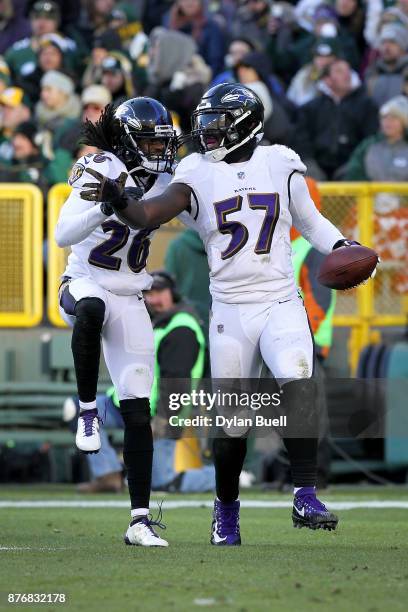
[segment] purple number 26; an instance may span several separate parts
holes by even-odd
[[[89,263],[95,266],[109,270],[119,271],[121,265],[122,259],[114,255],[118,251],[125,246],[128,240],[130,233],[129,227],[115,220],[106,220],[101,226],[105,234],[110,232],[110,237],[99,244],[91,250],[88,259]],[[128,251],[127,262],[129,267],[132,272],[137,273],[144,269],[149,252],[150,244],[149,235],[154,229],[146,229],[138,232],[134,237]]]
[[[222,252],[221,257],[224,260],[229,258],[236,254],[246,243],[249,236],[248,229],[241,222],[235,221],[227,221],[227,215],[242,210],[242,196],[235,196],[225,200],[214,203],[218,228],[222,234],[231,234],[231,239],[227,249]],[[270,252],[273,235],[279,217],[280,209],[279,195],[277,193],[257,194],[247,194],[249,208],[253,210],[265,210],[265,215],[254,250],[255,254],[265,254]]]

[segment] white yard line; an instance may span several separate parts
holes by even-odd
[[[46,552],[50,551],[52,552],[57,551],[68,550],[68,548],[64,547],[57,547],[59,548],[51,547],[32,547],[4,546],[0,546],[0,552],[3,551],[24,551],[33,550],[42,552]]]
[[[40,508],[129,508],[129,504],[126,500],[116,501],[108,500],[104,501],[100,500],[78,500],[74,501],[64,500],[25,500],[23,501],[0,501],[0,509],[5,508],[27,508],[31,509]],[[408,509],[408,501],[384,500],[369,500],[365,501],[329,501],[328,506],[334,510],[375,509]],[[212,508],[214,503],[210,500],[180,500],[164,500],[163,509]],[[291,508],[293,502],[287,501],[272,501],[250,500],[243,500],[240,507],[247,508],[255,508],[276,509]],[[155,509],[155,505],[153,501],[151,509]]]

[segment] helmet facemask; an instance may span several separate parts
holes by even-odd
[[[124,146],[129,161],[136,163],[138,167],[143,169],[151,173],[163,173],[171,171],[177,152],[177,135],[172,125],[155,125],[154,132],[150,131],[146,132],[135,129],[126,123],[123,125],[126,135]],[[161,148],[157,147],[160,142]]]
[[[225,156],[251,140],[255,135],[261,131],[263,126],[261,122],[255,125],[251,116],[251,111],[240,108],[232,109],[215,109],[207,110],[198,108],[193,114],[192,121],[192,137],[200,153],[204,155],[214,162],[223,160]],[[241,129],[246,127],[246,131]]]

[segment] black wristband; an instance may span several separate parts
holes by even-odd
[[[340,247],[357,245],[361,246],[359,242],[351,240],[345,239],[340,239],[342,240],[338,240],[333,246],[332,249],[333,251]]]
[[[112,207],[109,203],[105,202],[103,202],[100,204],[100,208],[104,215],[105,214],[107,216],[111,216],[114,212],[113,208]]]

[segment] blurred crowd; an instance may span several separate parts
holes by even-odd
[[[292,146],[303,157],[311,176],[318,180],[408,181],[408,0],[301,0],[297,1],[251,0],[77,0],[0,0],[0,182],[36,182],[45,195],[52,184],[66,181],[73,161],[93,148],[80,145],[81,122],[86,119],[97,120],[105,105],[112,101],[116,104],[134,95],[147,95],[159,99],[172,111],[178,129],[184,133],[190,132],[190,116],[204,91],[212,84],[229,81],[243,83],[258,94],[265,107],[265,141]]]

